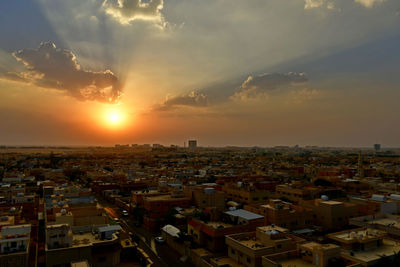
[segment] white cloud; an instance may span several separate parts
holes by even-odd
[[[307,9],[317,8],[322,6],[324,4],[324,0],[305,0],[305,4],[304,8]]]
[[[160,105],[155,108],[157,110],[164,111],[172,109],[180,106],[199,107],[204,107],[208,106],[208,96],[202,93],[201,93],[193,91],[191,93],[185,94],[173,97],[167,97],[167,99]]]
[[[305,0],[304,10],[305,9],[307,9],[324,8],[332,10],[336,9],[335,3],[334,0]]]
[[[2,74],[0,78],[20,82],[31,83],[40,87],[57,89],[66,92],[70,95],[80,100],[89,100],[113,103],[117,102],[121,94],[121,87],[117,77],[109,70],[101,72],[95,72],[88,70],[83,70],[77,62],[75,55],[70,51],[61,49],[57,49],[55,44],[50,41],[45,43],[41,43],[38,49],[23,49],[12,54],[19,61],[23,63],[25,67],[25,71],[21,72],[7,72]]]
[[[341,4],[341,1],[337,0],[304,0],[305,2],[304,9],[308,9],[323,8],[330,9],[332,10],[337,9],[336,6]],[[359,4],[367,8],[370,8],[377,4],[385,2],[387,0],[354,0],[354,2]]]
[[[249,76],[242,84],[239,91],[234,94],[231,98],[234,99],[239,99],[243,100],[248,99],[263,97],[263,98],[267,97],[268,93],[273,90],[304,83],[308,81],[307,75],[304,73],[300,73],[291,72],[287,73],[267,73],[256,76]]]
[[[371,8],[372,7],[376,4],[382,3],[386,1],[387,0],[354,0],[355,2],[360,4],[367,8]]]
[[[160,12],[163,8],[163,0],[150,0],[146,2],[142,0],[105,0],[103,3],[103,7],[105,8],[105,12],[110,15],[119,20],[120,24],[128,24],[132,21],[138,19],[147,20],[151,20],[164,21],[161,12]]]

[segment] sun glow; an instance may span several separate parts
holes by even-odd
[[[125,114],[123,111],[116,109],[106,110],[104,119],[107,126],[111,128],[120,128],[124,126],[126,118]]]

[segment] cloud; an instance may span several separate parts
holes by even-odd
[[[193,91],[192,92],[178,96],[172,97],[167,97],[167,98],[162,104],[157,106],[155,109],[161,111],[165,111],[173,109],[177,107],[183,106],[192,107],[204,107],[208,106],[208,96],[202,93],[201,93]]]
[[[55,44],[51,42],[40,43],[39,49],[23,49],[12,54],[16,59],[24,64],[26,71],[22,72],[7,72],[2,74],[0,78],[15,81],[34,84],[40,87],[58,89],[66,92],[70,95],[82,101],[87,100],[112,103],[117,102],[121,94],[121,87],[117,77],[109,70],[98,72],[83,70],[77,62],[75,55],[70,51],[61,49],[57,49]]]
[[[256,98],[264,95],[265,96],[271,91],[281,88],[295,85],[304,83],[308,81],[307,75],[304,73],[300,73],[290,72],[285,74],[281,73],[267,73],[256,76],[249,76],[242,84],[239,91],[234,94],[231,98],[236,99],[247,99]]]
[[[331,0],[305,0],[304,10],[305,9],[311,9],[323,7],[329,9],[335,9],[335,5],[333,1]]]
[[[337,9],[335,7],[338,1],[336,0],[304,0],[305,3],[304,8],[305,9],[325,8],[328,9]],[[382,3],[386,1],[387,0],[354,0],[354,2],[360,4],[365,7],[367,8],[371,8],[376,4]]]
[[[117,19],[121,24],[128,24],[132,21],[137,19],[148,20],[155,20],[162,21],[163,17],[160,11],[163,9],[163,0],[151,0],[147,1],[141,0],[105,0],[103,3],[103,7],[105,8],[105,12],[110,15]]]
[[[289,93],[289,102],[296,103],[301,103],[306,101],[313,100],[319,98],[322,94],[323,93],[319,90],[306,88],[301,88],[303,89],[298,89],[294,90]]]
[[[382,3],[386,1],[387,0],[354,0],[355,2],[360,4],[367,8],[371,8],[372,7],[376,4]]]

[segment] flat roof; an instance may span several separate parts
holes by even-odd
[[[397,242],[390,240],[385,240],[387,239],[383,240],[383,245],[375,248],[363,251],[358,251],[354,252],[354,256],[350,256],[350,251],[346,251],[342,250],[342,256],[364,262],[369,262],[374,261],[380,259],[382,255],[390,256],[400,251],[400,245],[397,244]]]
[[[237,209],[239,210],[228,211],[224,213],[226,214],[237,217],[243,218],[247,220],[251,220],[264,218],[265,217],[258,214],[242,209]]]
[[[99,233],[100,232],[111,231],[120,231],[122,229],[120,225],[109,225],[107,226],[103,226],[98,228]]]
[[[299,258],[293,258],[289,259],[278,260],[275,262],[279,264],[283,267],[290,267],[294,266],[299,267],[315,267],[312,263],[308,262],[307,262]]]

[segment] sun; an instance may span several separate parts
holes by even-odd
[[[106,110],[104,120],[106,125],[110,128],[119,128],[123,127],[125,123],[126,117],[123,111],[116,109]]]
[[[110,112],[108,115],[108,120],[110,124],[119,124],[121,122],[122,118],[122,117],[121,113],[117,112],[113,111],[115,112]]]

